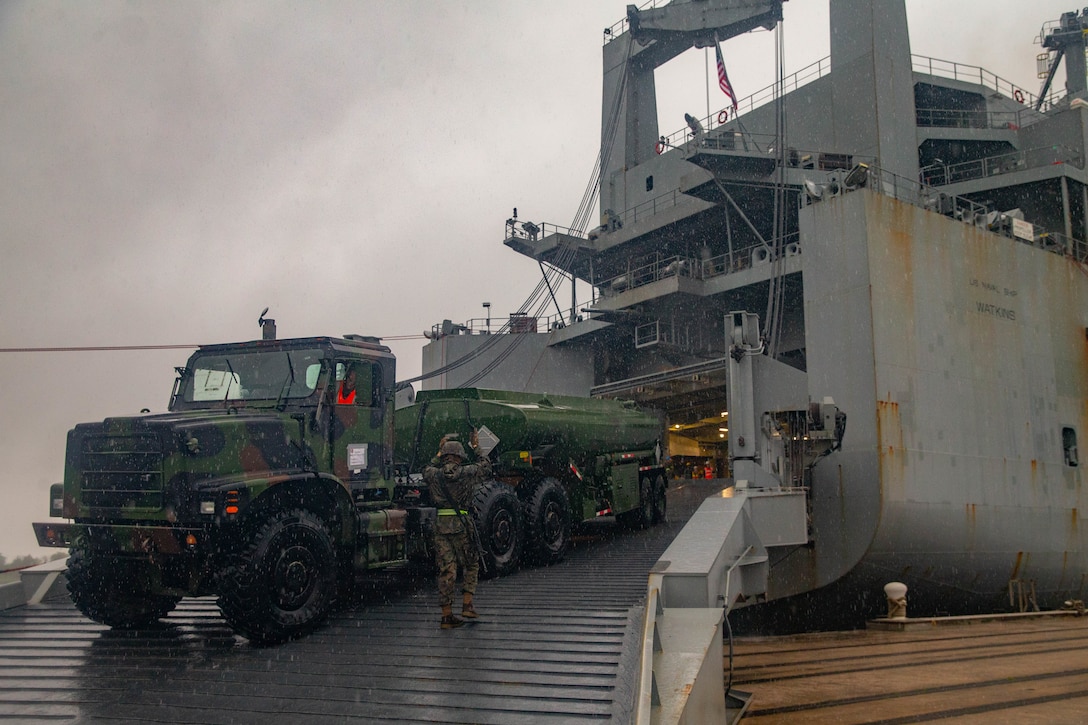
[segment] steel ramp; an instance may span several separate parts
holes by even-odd
[[[607,525],[579,538],[566,560],[552,567],[527,569],[501,579],[481,582],[476,601],[482,620],[455,630],[439,630],[436,589],[432,577],[388,572],[375,576],[354,601],[334,614],[325,626],[306,637],[274,647],[256,647],[230,632],[211,598],[187,599],[156,629],[114,632],[81,616],[65,598],[0,613],[0,720],[95,722],[240,723],[306,722],[555,724],[630,721],[637,681],[638,639],[648,572],[706,494],[721,488],[721,482],[698,481],[670,491],[670,522],[644,531],[621,531]]]

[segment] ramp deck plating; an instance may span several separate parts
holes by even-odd
[[[222,723],[325,722],[408,723],[412,722],[541,723],[630,722],[637,674],[638,642],[648,571],[706,495],[721,488],[722,482],[698,481],[669,490],[670,522],[644,531],[618,532],[607,526],[599,535],[581,537],[564,563],[482,583],[477,599],[482,621],[453,631],[440,631],[433,578],[384,574],[363,590],[359,600],[334,615],[326,626],[309,636],[277,647],[259,648],[230,633],[212,599],[188,599],[155,630],[112,631],[81,616],[65,598],[0,613],[0,721]]]

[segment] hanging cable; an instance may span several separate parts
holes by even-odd
[[[777,357],[782,333],[785,281],[783,277],[784,269],[784,237],[787,221],[785,168],[787,139],[784,94],[784,46],[783,21],[776,25],[775,46],[776,80],[775,107],[776,173],[773,196],[772,249],[771,272],[768,284],[768,300],[764,328],[764,333],[768,346],[768,355],[773,358]]]

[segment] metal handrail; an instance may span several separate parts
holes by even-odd
[[[916,108],[916,126],[923,128],[951,128],[970,129],[1017,130],[1044,117],[1030,108],[1014,111],[993,111],[938,108]]]
[[[691,197],[681,192],[676,188],[665,193],[630,207],[617,215],[622,224],[627,225],[635,223],[642,218],[651,217],[662,211],[674,207],[681,203],[691,201]]]
[[[1084,161],[1078,150],[1062,145],[1050,146],[1024,150],[953,164],[932,164],[919,170],[922,184],[933,186],[940,186],[1033,168],[1062,164],[1070,164],[1078,168],[1083,168]]]
[[[1035,236],[1034,244],[1044,249],[1064,256],[1068,256],[1081,264],[1088,264],[1088,241],[1079,239],[1055,232],[1042,231]]]
[[[538,225],[530,221],[511,218],[506,221],[506,239],[516,238],[534,241],[552,234],[559,233],[582,239],[587,237],[582,231],[548,222],[543,222]]]
[[[731,106],[724,106],[720,109],[699,120],[705,130],[709,131],[726,123],[731,119],[749,112],[822,77],[832,72],[830,55],[820,59],[785,78],[782,84],[771,84],[738,101],[738,107],[735,114]],[[1038,98],[1035,94],[981,67],[912,54],[912,70],[930,75],[979,84],[992,89],[1017,101],[1019,93],[1027,110],[1033,109]],[[685,127],[659,138],[665,147],[675,147],[692,140],[691,130]],[[1042,110],[1048,110],[1063,98],[1065,93],[1051,92],[1044,100]]]
[[[1088,242],[1061,233],[1051,232],[1037,225],[1033,225],[1033,238],[1029,240],[1020,238],[1015,235],[1011,224],[990,223],[993,210],[968,198],[954,195],[941,191],[935,186],[906,178],[873,166],[868,169],[868,187],[882,194],[964,222],[986,228],[993,232],[1049,252],[1070,258],[1082,264],[1088,263]],[[801,194],[801,205],[817,203],[821,200]]]
[[[604,44],[608,44],[624,33],[629,29],[629,25],[626,15],[623,18],[612,25],[604,29]],[[657,0],[648,0],[638,7],[639,12],[649,9],[655,9],[658,5]],[[662,0],[661,4],[664,5],[672,0]]]
[[[705,130],[709,131],[725,124],[731,119],[752,111],[775,100],[778,96],[791,92],[830,73],[830,55],[807,66],[785,78],[782,84],[772,84],[738,100],[738,106],[735,113],[731,105],[724,106],[699,120]],[[693,135],[690,129],[686,127],[660,137],[660,141],[666,148],[679,146],[691,140]]]
[[[1028,89],[1008,81],[985,69],[977,66],[912,54],[912,70],[939,77],[982,85],[996,91],[1002,95],[1018,101],[1031,108],[1035,108],[1038,97]],[[1065,93],[1053,92],[1043,99],[1042,110],[1048,110],[1063,98]]]
[[[768,249],[767,262],[772,261],[769,247],[759,242],[706,259],[678,255],[656,259],[609,278],[592,282],[599,288],[617,293],[644,286],[654,282],[675,277],[684,277],[699,280],[706,280],[742,271],[754,267],[753,252],[758,249]],[[781,246],[784,255],[789,256],[800,253],[799,232],[793,232],[782,239]]]
[[[651,573],[649,577],[640,646],[639,673],[634,723],[638,725],[650,725],[652,708],[655,704],[656,689],[654,680],[653,659],[657,637],[656,631],[657,617],[662,613],[663,607],[661,596],[661,587],[663,583],[663,575]]]

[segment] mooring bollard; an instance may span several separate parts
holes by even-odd
[[[898,582],[892,582],[884,585],[884,591],[886,596],[888,607],[887,619],[906,619],[906,593],[908,588],[905,584]]]

